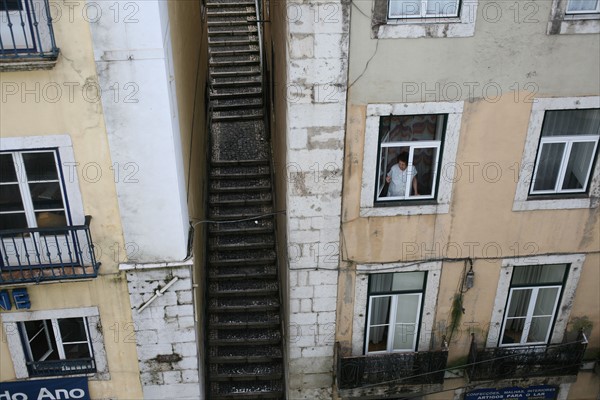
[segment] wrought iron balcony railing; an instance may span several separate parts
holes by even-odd
[[[530,346],[506,347],[479,349],[473,335],[471,345],[467,371],[470,381],[511,379],[536,377],[577,375],[583,360],[587,345],[587,340],[582,331],[577,341],[568,343]]]
[[[30,377],[55,376],[65,375],[82,374],[95,373],[96,369],[95,360],[92,358],[84,358],[86,359],[63,360],[42,361],[36,362],[28,362],[27,365]]]
[[[0,0],[0,67],[3,63],[19,61],[48,60],[56,60],[59,51],[56,45],[52,24],[52,19],[48,0]]]
[[[33,228],[6,230],[0,230],[0,284],[35,282],[66,279],[89,278],[96,277],[100,264],[96,259],[93,243],[89,227],[91,217],[87,216],[85,225],[47,228]]]
[[[444,374],[447,362],[448,353],[447,348],[437,351],[416,352],[408,353],[391,353],[348,357],[340,356],[339,344],[338,342],[336,355],[337,371],[337,385],[340,390],[356,388],[381,384],[402,385],[442,384],[444,380]]]

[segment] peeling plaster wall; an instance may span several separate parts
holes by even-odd
[[[132,307],[134,338],[129,339],[137,341],[137,351],[140,368],[142,387],[145,399],[198,399],[203,392],[200,384],[196,326],[193,307],[191,265],[146,269],[138,265],[127,270],[127,279]],[[142,311],[138,312],[139,308],[153,297],[156,291],[161,289],[176,276],[177,281]]]
[[[324,2],[291,2],[287,4],[287,90],[286,169],[287,173],[286,192],[289,283],[288,369],[288,399],[332,399],[332,383],[333,353],[336,324],[336,306],[338,275],[341,206],[341,178],[344,150],[350,4],[342,1]]]

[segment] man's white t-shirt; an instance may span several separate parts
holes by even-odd
[[[409,165],[403,172],[400,168],[398,164],[394,164],[391,168],[387,176],[391,177],[391,183],[390,181],[387,197],[402,197],[405,195],[407,180],[410,182],[410,187],[412,190],[412,179],[417,175],[417,171],[415,167]]]

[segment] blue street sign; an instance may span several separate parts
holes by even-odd
[[[60,399],[64,400],[69,399],[90,400],[87,377],[77,377],[75,378],[47,379],[12,382],[0,382],[0,400],[55,400]]]

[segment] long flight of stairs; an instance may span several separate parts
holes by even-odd
[[[279,288],[276,257],[269,138],[264,119],[263,89],[255,1],[208,0],[207,11],[209,50],[209,96],[211,157],[209,167],[209,219],[214,222],[209,224],[207,285],[208,289],[207,320],[208,327],[207,370],[207,398],[212,399],[285,399]]]

